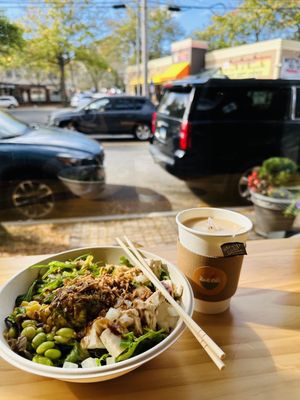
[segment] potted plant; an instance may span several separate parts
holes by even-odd
[[[267,236],[269,232],[278,231],[290,230],[298,213],[300,212],[300,183],[297,164],[288,158],[280,157],[273,157],[264,161],[262,165],[253,169],[247,178],[248,196],[254,205],[255,215],[255,230],[259,235]]]

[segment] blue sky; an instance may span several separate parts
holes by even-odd
[[[226,6],[236,4],[240,1],[238,0],[226,0],[222,3],[217,0],[148,0],[148,5],[149,9],[159,5],[162,7],[169,5],[175,5],[180,6],[182,10],[179,12],[174,12],[173,14],[178,20],[179,25],[183,28],[186,33],[188,37],[194,30],[203,28],[208,23],[213,11],[223,12],[220,4],[226,4]],[[32,6],[39,6],[44,2],[37,0],[0,0],[0,10],[12,20],[17,20],[22,16],[26,9],[26,4],[30,4]],[[109,0],[89,0],[95,8],[97,3],[100,7],[104,6],[105,12],[109,15],[114,15],[118,16],[122,10],[112,10],[112,4],[132,4],[132,0],[127,1]],[[215,7],[211,10],[205,8],[205,7]],[[197,7],[204,7],[203,9],[197,9]],[[196,7],[190,10],[189,7]],[[80,2],[84,0],[76,0]]]
[[[222,13],[226,11],[225,7],[231,7],[236,6],[243,0],[221,0],[221,2],[217,0],[148,0],[148,5],[149,9],[159,6],[162,7],[166,7],[169,5],[175,5],[181,7],[181,11],[172,13],[177,20],[179,24],[183,29],[186,37],[190,36],[193,31],[203,29],[209,22],[211,16],[215,13]],[[0,0],[0,10],[13,21],[13,20],[21,19],[26,10],[26,5],[37,7],[41,6],[45,2],[37,0]],[[97,11],[102,9],[108,17],[114,16],[117,18],[124,10],[112,10],[112,4],[133,4],[134,0],[90,0],[91,7]],[[74,0],[82,3],[85,0]],[[48,0],[53,2],[60,0]]]

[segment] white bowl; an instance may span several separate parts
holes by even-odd
[[[73,382],[92,382],[108,380],[125,374],[136,368],[160,354],[173,344],[181,335],[185,327],[183,322],[179,320],[175,328],[164,340],[145,352],[129,359],[118,363],[106,366],[82,369],[68,369],[41,365],[26,359],[11,350],[3,335],[5,327],[4,320],[13,310],[16,297],[21,294],[26,292],[29,286],[38,274],[38,270],[29,267],[12,277],[0,290],[0,354],[2,358],[14,366],[28,372],[38,375]],[[124,256],[123,250],[119,247],[93,247],[91,248],[82,248],[68,251],[57,254],[40,261],[38,264],[45,264],[53,260],[64,261],[75,258],[83,254],[89,253],[93,255],[96,260],[102,260],[114,264],[118,264],[120,256]],[[143,250],[144,255],[152,259],[160,259],[167,264],[171,278],[173,282],[179,284],[183,287],[182,304],[183,309],[191,316],[193,311],[194,302],[192,289],[187,279],[177,267],[166,260],[156,255]]]

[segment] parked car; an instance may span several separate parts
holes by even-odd
[[[15,97],[13,96],[0,96],[0,108],[14,108],[19,106],[19,104]]]
[[[72,129],[88,134],[133,134],[138,140],[148,140],[151,134],[151,120],[152,114],[155,110],[155,106],[146,97],[134,96],[116,95],[109,97],[104,97],[93,101],[80,109],[73,111],[60,111],[55,113],[50,116],[50,125]]]
[[[214,174],[240,173],[256,165],[260,165],[264,159],[274,156],[286,156],[299,163],[300,159],[300,81],[247,79],[243,80],[217,79],[202,80],[189,78],[185,80],[175,82],[166,87],[157,111],[153,118],[153,135],[150,148],[153,158],[169,172],[184,179],[199,177]]]
[[[59,179],[59,174],[67,169],[77,167],[81,176],[83,166],[103,173],[104,150],[100,144],[82,134],[61,129],[45,127],[33,128],[5,112],[0,112],[0,184],[1,196],[0,200],[2,208],[17,210],[21,216],[28,218],[39,218],[44,217],[53,211],[57,200],[61,194],[70,193]]]

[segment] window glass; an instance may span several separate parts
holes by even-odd
[[[110,108],[111,105],[111,101],[108,99],[100,99],[90,103],[87,107],[86,105],[85,109],[99,111],[104,111]]]
[[[279,120],[283,119],[287,116],[289,108],[289,90],[285,89],[261,88],[263,89],[241,88],[236,87],[234,88],[204,88],[199,95],[196,104],[194,112],[194,117],[201,117],[205,116],[209,118],[227,120],[238,119],[251,120],[255,119],[262,120]]]
[[[142,108],[145,104],[145,100],[143,99],[135,99],[134,102],[134,108],[137,110],[143,109]]]
[[[296,95],[295,112],[295,118],[300,118],[300,88],[297,88],[296,91]]]
[[[182,118],[184,114],[186,108],[188,104],[189,98],[189,92],[183,92],[167,91],[164,95],[162,99],[158,110],[159,112],[160,113],[165,114],[172,117],[178,118]]]
[[[28,127],[26,124],[16,119],[8,114],[0,112],[0,138],[3,139],[10,137],[19,136],[23,134],[27,131]]]
[[[113,108],[116,110],[131,110],[135,109],[135,105],[133,101],[134,100],[123,98],[117,98],[119,99],[114,99],[114,103]]]

